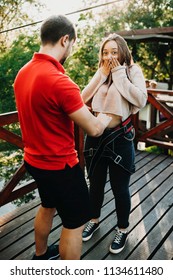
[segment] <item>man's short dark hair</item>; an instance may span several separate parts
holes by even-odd
[[[66,17],[62,15],[58,15],[56,16],[52,16],[46,19],[43,23],[41,27],[40,35],[42,44],[44,45],[48,43],[52,44],[53,45],[58,42],[60,38],[66,35],[69,35],[69,40],[76,39],[76,33],[75,28],[71,21],[66,18]]]

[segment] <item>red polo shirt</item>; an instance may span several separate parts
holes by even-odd
[[[66,75],[63,66],[56,60],[50,56],[43,54],[35,53],[31,61],[26,64],[19,72],[16,77],[14,84],[14,88],[17,107],[24,146],[24,159],[30,164],[35,167],[43,169],[54,170],[64,169],[65,165],[74,166],[78,161],[77,153],[75,149],[74,136],[74,124],[71,120],[68,115],[74,112],[84,106],[80,93],[79,87]]]

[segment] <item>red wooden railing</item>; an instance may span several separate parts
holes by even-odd
[[[139,113],[133,117],[134,124],[136,131],[136,141],[144,142],[148,145],[154,145],[159,146],[165,149],[169,149],[173,150],[173,107],[169,106],[173,104],[173,91],[171,90],[148,89],[148,110],[150,110],[149,115],[150,128],[148,129],[142,126],[142,123],[139,118]],[[157,118],[160,118],[159,122],[158,122]]]
[[[31,180],[24,184],[21,184],[20,188],[19,186],[18,188],[18,183],[22,180],[26,172],[23,162],[21,165],[9,181],[8,181],[0,192],[0,206],[4,205],[36,189],[36,185],[34,180]],[[18,121],[18,115],[17,111],[13,112],[12,112],[4,114],[0,114],[0,139],[7,141],[7,142],[12,144],[21,149],[23,149],[23,145],[22,138],[14,133],[3,127],[7,125],[19,122]],[[84,133],[79,127],[75,126],[75,133],[76,149],[77,149],[81,167],[84,168],[83,146],[84,141]]]
[[[173,134],[173,110],[168,105],[167,101],[173,102],[173,91],[165,90],[160,90],[148,89],[148,103],[150,106],[150,120],[151,126],[148,130],[142,123],[139,113],[133,116],[133,121],[136,132],[136,142],[140,141],[144,142],[148,145],[156,145],[162,147],[166,149],[173,149],[173,143],[172,139],[169,135]],[[26,171],[23,162],[21,165],[9,181],[8,181],[0,192],[0,206],[4,205],[30,192],[36,188],[35,180],[31,180],[24,184],[18,185],[24,176]],[[16,146],[20,149],[23,149],[23,145],[21,137],[6,129],[4,126],[7,125],[18,122],[18,112],[9,112],[11,113],[1,114],[0,117],[0,139],[4,140]],[[75,125],[75,134],[76,148],[78,152],[81,167],[84,168],[83,146],[84,140],[84,134],[82,130]],[[159,111],[162,115],[163,121],[157,122],[156,118]]]

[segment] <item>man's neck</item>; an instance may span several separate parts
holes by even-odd
[[[57,47],[50,45],[44,45],[46,46],[41,46],[39,52],[40,53],[45,54],[51,56],[55,59],[59,61],[61,60],[61,51],[58,51],[58,47]]]

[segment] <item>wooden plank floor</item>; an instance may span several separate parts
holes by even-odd
[[[114,237],[114,230],[117,221],[113,196],[108,179],[105,189],[105,196],[100,221],[100,227],[91,240],[83,243],[82,255],[81,259],[86,260],[152,260],[169,260],[173,259],[173,157],[167,156],[163,154],[159,155],[136,151],[136,172],[131,176],[130,189],[132,202],[129,231],[129,236],[127,244],[125,248],[120,254],[114,255],[109,252],[108,248]],[[0,218],[0,259],[5,260],[18,259],[16,260],[31,259],[35,249],[34,244],[34,237],[33,224],[34,218],[40,203],[39,199],[37,199],[24,206],[23,206],[9,214]],[[57,213],[54,218],[52,230],[49,237],[49,244],[58,244],[61,228],[61,221]]]

